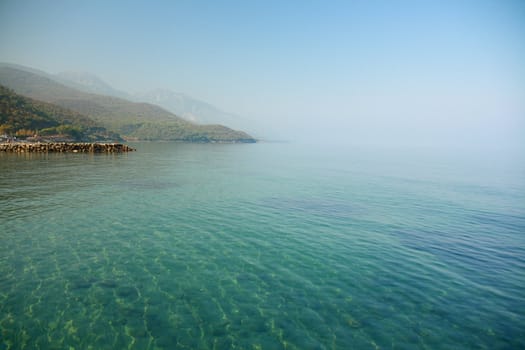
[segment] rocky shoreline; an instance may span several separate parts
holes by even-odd
[[[9,142],[7,143],[0,143],[0,152],[21,153],[49,153],[53,152],[64,153],[117,153],[135,151],[136,150],[124,144],[118,143],[87,143],[65,142],[39,142],[35,143],[23,142]]]

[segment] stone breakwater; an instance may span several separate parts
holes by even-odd
[[[61,142],[39,143],[34,143],[17,142],[13,143],[0,143],[0,152],[27,153],[39,153],[58,152],[81,153],[115,153],[135,151],[136,150],[124,144],[116,143],[81,143]]]

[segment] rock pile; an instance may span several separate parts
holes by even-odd
[[[28,153],[33,152],[42,152],[40,153],[54,152],[90,153],[115,153],[135,151],[136,150],[124,144],[116,143],[72,143],[68,142],[34,143],[17,142],[15,143],[0,143],[0,152]]]

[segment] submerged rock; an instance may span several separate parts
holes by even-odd
[[[75,289],[86,289],[91,287],[92,285],[93,284],[89,281],[85,280],[77,280],[79,281],[75,281],[72,285],[72,288]]]
[[[116,294],[118,297],[130,299],[136,299],[139,295],[138,291],[135,287],[131,286],[121,286],[116,289]]]
[[[118,285],[116,281],[112,280],[102,280],[98,282],[98,285],[102,287],[109,288],[114,288]]]

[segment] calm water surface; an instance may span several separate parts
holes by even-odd
[[[135,144],[139,152],[117,155],[53,154],[0,155],[0,349],[524,349],[525,341],[525,172],[514,158],[392,151],[376,152],[353,149],[306,148],[285,144],[225,145],[191,145],[167,143]]]

